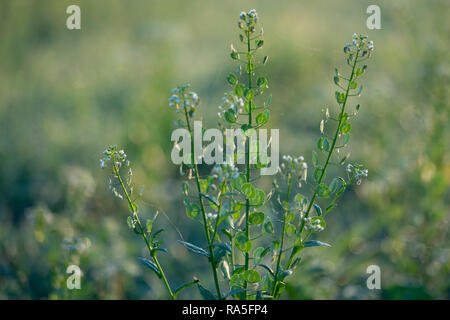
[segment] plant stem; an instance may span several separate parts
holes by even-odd
[[[251,32],[247,31],[247,45],[248,67],[248,90],[252,89],[252,75],[251,60],[252,62],[250,39],[250,33]],[[249,136],[246,139],[246,179],[247,183],[250,183],[250,145]],[[249,221],[249,217],[250,205],[249,199],[246,199],[246,209],[245,230],[247,239],[250,239]],[[249,108],[248,121],[249,129],[252,124],[252,109],[253,99],[251,98],[248,102]],[[249,252],[245,252],[245,270],[247,271],[249,268]],[[245,301],[247,298],[247,293],[245,290]],[[245,285],[246,290],[248,284],[246,280]]]
[[[288,183],[288,187],[286,199],[287,205],[286,209],[283,212],[283,218],[282,233],[280,247],[280,251],[277,260],[276,273],[275,271],[274,283],[272,292],[272,296],[275,297],[275,293],[276,294],[279,281],[278,282],[279,277],[280,265],[282,255],[284,246],[285,234],[286,218],[286,214],[289,210],[289,202],[291,189],[292,181],[292,176],[290,173]]]
[[[318,181],[318,185],[320,185],[324,179],[332,154],[333,154],[339,133],[348,98],[349,97],[350,85],[353,79],[355,73],[355,69],[358,59],[359,53],[357,53],[353,64],[352,69],[351,75],[348,82],[344,100],[342,106],[339,116],[338,120],[339,120],[333,140],[325,163],[322,172]],[[311,209],[318,194],[317,189],[316,188],[310,202],[308,207],[305,213],[305,217],[304,218],[308,218]],[[289,268],[296,253],[295,250],[295,246],[293,247],[286,269]],[[305,221],[306,220],[302,219],[301,225],[298,234],[300,238],[305,225]]]
[[[217,272],[214,261],[214,254],[212,245],[211,238],[207,221],[206,213],[204,205],[202,196],[201,195],[202,191],[200,185],[200,179],[197,164],[195,160],[194,147],[194,139],[189,119],[189,116],[186,108],[184,108],[186,120],[188,128],[189,133],[191,138],[191,160],[194,167],[196,184],[197,186],[198,196],[204,225],[204,229],[206,236],[210,256],[209,258],[213,274],[214,281],[218,298],[220,300],[222,299],[221,296],[220,288],[218,279]]]
[[[161,277],[170,296],[172,300],[175,300],[175,297],[171,289],[164,272],[157,258],[155,253],[153,253],[153,249],[145,233],[145,231],[136,212],[132,212],[132,214],[135,213],[135,217],[139,227],[140,233],[144,240],[152,258],[154,261],[159,271]],[[127,190],[123,182],[118,169],[115,163],[115,159],[113,155],[113,169],[115,174],[118,178],[118,180],[125,195],[129,205],[130,211],[134,207]]]

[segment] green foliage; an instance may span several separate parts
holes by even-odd
[[[210,269],[196,267],[210,260],[188,250],[175,240],[183,238],[209,251],[202,228],[203,220],[194,180],[188,181],[185,188],[179,185],[196,171],[184,165],[181,178],[169,160],[172,113],[163,107],[169,86],[188,76],[208,100],[203,114],[197,107],[188,111],[212,125],[213,110],[226,85],[233,94],[236,83],[247,87],[245,44],[235,45],[240,60],[231,60],[242,67],[234,74],[239,82],[230,84],[222,55],[212,56],[223,38],[242,43],[229,20],[236,3],[211,3],[209,11],[177,1],[156,6],[145,2],[126,7],[123,2],[102,9],[106,18],[94,28],[83,28],[81,41],[60,24],[66,5],[55,2],[44,7],[33,1],[23,5],[7,0],[2,8],[2,55],[0,73],[5,80],[1,89],[0,126],[3,130],[0,193],[2,220],[0,227],[0,293],[1,299],[146,299],[169,298],[167,290],[152,270],[138,262],[137,256],[153,261],[150,252],[142,252],[143,237],[126,199],[107,197],[110,170],[100,172],[92,157],[108,141],[120,141],[133,161],[133,184],[138,188],[131,194],[149,242],[158,242],[170,252],[155,251],[175,289],[197,275],[202,285],[216,295]],[[346,10],[341,4],[331,3],[325,9],[314,3],[301,10],[317,28],[298,28],[297,1],[289,1],[280,9],[275,2],[264,6],[264,22],[271,27],[252,60],[254,104],[235,109],[236,125],[248,129],[246,112],[253,109],[253,127],[264,108],[270,108],[269,126],[281,129],[282,150],[305,153],[309,171],[306,181],[294,177],[288,209],[277,201],[286,202],[287,181],[277,177],[280,192],[270,191],[270,181],[252,174],[251,184],[274,196],[256,209],[250,198],[250,212],[259,211],[270,217],[275,231],[262,237],[262,225],[250,225],[251,252],[248,267],[261,275],[257,296],[252,285],[233,291],[219,274],[222,298],[266,298],[274,283],[271,271],[259,266],[253,269],[255,254],[263,247],[267,252],[259,262],[274,270],[281,239],[282,221],[285,214],[286,250],[281,256],[280,278],[287,264],[292,243],[300,243],[297,234],[289,234],[312,202],[310,217],[318,216],[317,204],[327,225],[322,233],[309,229],[306,220],[303,233],[334,246],[299,251],[290,264],[293,274],[285,278],[284,299],[409,299],[448,298],[448,169],[448,74],[445,61],[448,53],[445,3],[439,0],[433,6],[419,2],[384,5],[383,10],[390,18],[382,23],[384,32],[373,33],[384,54],[358,64],[355,70],[357,88],[351,89],[346,109],[350,131],[339,136],[322,182],[330,188],[329,198],[312,197],[317,185],[313,173],[315,167],[323,168],[329,152],[316,147],[318,138],[327,137],[330,147],[339,119],[333,92],[344,93],[350,73],[344,64],[335,73],[329,61],[339,61],[334,45],[341,35],[335,25],[337,16],[343,29],[357,28],[365,10]],[[215,257],[221,258],[218,269],[227,261],[229,273],[245,264],[245,257],[226,234],[245,231],[245,197],[232,186],[217,218],[220,222],[213,248]],[[383,273],[383,290],[365,290],[366,266],[379,263]],[[66,289],[66,265],[79,264],[83,272],[81,291]],[[363,162],[371,172],[370,180],[358,187],[357,169],[346,165]],[[210,230],[215,226],[217,208],[204,196]],[[202,298],[198,289],[191,286],[175,294],[179,298]],[[218,235],[222,244],[234,245],[234,257],[217,251]],[[180,206],[185,198],[196,207],[193,221]],[[225,12],[213,21],[218,28],[204,28],[211,11]],[[152,220],[156,207],[167,209],[152,224],[150,237],[147,222]],[[324,97],[337,76],[339,84],[328,98]],[[210,167],[199,165],[200,178],[209,175]],[[420,26],[407,16],[420,14],[423,22]],[[117,34],[117,20],[129,26]],[[102,5],[92,2],[89,11],[97,12]],[[122,166],[123,184],[127,186],[127,168]],[[114,178],[117,194],[125,195]],[[317,153],[317,163],[312,162],[311,149]],[[233,192],[237,203],[227,203]],[[333,193],[333,179],[337,178],[337,189]],[[219,200],[210,184],[213,200]],[[245,168],[239,168],[246,183]],[[267,87],[258,80],[266,77]],[[363,100],[353,98],[363,92]],[[278,250],[271,242],[278,240]],[[252,39],[253,49],[259,45]]]

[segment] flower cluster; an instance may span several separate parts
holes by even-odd
[[[304,157],[300,156],[296,158],[289,155],[283,155],[281,164],[278,171],[283,177],[290,178],[293,174],[298,174],[299,181],[306,181],[307,175],[307,171],[308,167],[306,162],[304,161]]]
[[[215,165],[213,168],[211,173],[213,178],[218,180],[221,183],[225,181],[229,181],[229,180],[238,178],[239,176],[239,168],[233,165]]]
[[[240,29],[246,29],[250,32],[253,33],[255,30],[255,26],[259,20],[258,15],[255,9],[253,9],[247,12],[243,11],[242,11],[239,16],[240,20],[238,21],[238,25]]]
[[[364,169],[363,165],[357,164],[348,164],[346,170],[348,173],[351,179],[355,179],[357,185],[360,185],[363,177],[367,177],[368,175],[368,169]]]
[[[112,162],[112,176],[109,180],[109,187],[113,194],[115,196],[120,199],[123,199],[123,195],[119,192],[115,186],[115,182],[120,179],[119,172],[120,168],[124,167],[128,168],[128,173],[126,181],[126,186],[128,187],[130,195],[132,193],[133,189],[131,185],[132,170],[130,167],[130,163],[124,150],[118,150],[117,146],[111,144],[102,154],[104,155],[100,160],[100,168],[106,168],[108,162]]]
[[[353,57],[356,52],[360,53],[361,57],[365,57],[367,54],[367,58],[370,58],[371,54],[374,49],[374,45],[373,41],[369,41],[367,37],[367,36],[362,35],[358,35],[354,33],[352,38],[353,38],[351,43],[345,45],[344,49],[344,53],[349,54],[349,57],[351,61]]]
[[[191,86],[188,84],[186,85],[180,86],[176,88],[172,89],[172,95],[169,99],[169,107],[176,109],[176,113],[182,113],[184,118],[185,112],[189,117],[193,117],[195,112],[197,108],[200,104],[200,99],[197,93],[193,92],[189,92],[187,89]],[[185,121],[179,120],[175,122],[175,126],[183,126]]]
[[[234,92],[229,92],[225,94],[223,98],[222,96],[223,104],[218,107],[219,111],[217,116],[221,119],[230,108],[235,116],[244,112],[244,105],[245,103],[243,98],[242,97],[238,97]]]
[[[304,218],[305,223],[305,227],[307,230],[311,230],[317,232],[323,231],[324,229],[323,225],[323,220],[319,218],[315,218],[307,217],[309,218]]]

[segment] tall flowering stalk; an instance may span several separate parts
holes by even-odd
[[[221,294],[214,254],[213,241],[210,225],[205,208],[204,197],[208,190],[204,187],[204,183],[200,178],[194,146],[194,135],[192,122],[196,111],[200,104],[200,100],[198,96],[195,92],[188,92],[189,85],[185,85],[172,90],[173,94],[169,100],[171,107],[175,107],[176,111],[185,119],[177,121],[177,126],[181,126],[186,125],[190,136],[191,145],[190,158],[187,162],[187,166],[191,177],[194,176],[198,195],[198,199],[204,230],[206,237],[208,249],[208,257],[211,265],[217,297],[219,299],[221,299]],[[180,242],[190,249],[194,249],[193,245],[185,242]],[[189,200],[188,199],[184,202],[190,206]]]
[[[150,255],[151,260],[139,256],[138,260],[145,266],[152,270],[163,283],[171,300],[177,299],[177,294],[188,287],[198,283],[197,277],[192,281],[181,285],[173,291],[170,286],[164,271],[156,255],[160,252],[167,252],[166,248],[161,247],[161,242],[158,238],[164,229],[153,230],[153,226],[157,216],[157,212],[152,219],[148,219],[144,227],[138,215],[138,207],[136,203],[136,199],[131,198],[133,194],[132,175],[133,175],[128,158],[124,150],[119,150],[116,145],[111,145],[103,152],[103,156],[100,160],[100,167],[104,169],[110,165],[111,169],[111,175],[109,179],[109,187],[115,197],[121,200],[126,199],[129,208],[130,214],[127,218],[127,224],[135,233],[141,236],[145,243]],[[121,168],[126,170],[125,177],[125,182],[121,173]],[[143,189],[142,187],[138,195],[142,195]]]
[[[187,216],[201,224],[205,235],[206,245],[202,246],[185,241],[178,241],[189,251],[207,259],[211,267],[212,279],[215,289],[210,291],[196,279],[172,291],[155,253],[166,250],[159,246],[157,239],[160,232],[152,232],[153,218],[144,230],[137,214],[137,206],[131,196],[131,171],[125,184],[120,175],[120,168],[130,165],[125,154],[114,146],[108,148],[101,162],[102,168],[111,161],[113,178],[118,181],[121,193],[111,181],[111,190],[116,197],[127,199],[131,214],[128,220],[129,227],[142,236],[150,252],[151,260],[140,258],[164,283],[171,298],[176,298],[178,292],[195,284],[204,299],[278,299],[286,284],[286,279],[291,275],[301,259],[299,255],[305,248],[331,245],[309,237],[326,229],[325,217],[337,204],[337,200],[350,185],[359,184],[368,173],[361,164],[347,163],[350,154],[336,160],[336,150],[343,150],[349,141],[352,120],[359,110],[359,103],[351,114],[348,110],[350,97],[361,95],[362,87],[356,82],[368,68],[363,62],[371,57],[374,46],[366,37],[354,34],[352,42],[343,48],[351,71],[347,77],[335,70],[334,82],[338,88],[335,94],[338,109],[335,116],[326,108],[325,117],[320,123],[321,136],[317,143],[317,150],[312,151],[312,164],[308,165],[304,157],[283,156],[271,190],[267,193],[256,187],[257,176],[252,175],[252,170],[267,167],[266,159],[260,159],[259,142],[252,146],[251,138],[255,131],[268,123],[270,116],[271,95],[260,102],[261,97],[268,88],[268,80],[264,77],[256,77],[257,53],[264,45],[263,32],[259,25],[259,16],[255,10],[240,13],[238,22],[239,38],[244,48],[241,52],[231,45],[231,58],[239,63],[237,72],[228,75],[227,81],[233,89],[226,93],[218,112],[219,122],[218,128],[225,136],[225,146],[234,141],[234,137],[227,136],[228,129],[241,129],[245,134],[245,163],[241,167],[229,162],[214,163],[212,170],[204,176],[200,174],[197,157],[209,152],[208,147],[195,146],[195,117],[200,105],[200,97],[186,85],[174,88],[168,102],[178,117],[175,121],[175,126],[187,129],[187,136],[190,140],[189,153],[183,155],[179,173],[187,179],[181,184]],[[327,170],[331,163],[345,166],[346,177],[337,176],[327,181]],[[304,185],[313,185],[312,195],[302,194]],[[260,61],[261,66],[268,61],[265,55]],[[308,175],[309,168],[314,171]]]

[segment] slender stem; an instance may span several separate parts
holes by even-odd
[[[217,232],[219,224],[219,220],[221,211],[223,204],[223,196],[225,184],[225,180],[221,185],[221,187],[219,195],[220,199],[218,208],[216,222],[212,238],[212,244],[213,246],[214,242]]]
[[[353,64],[352,69],[351,75],[349,79],[346,91],[345,96],[339,116],[338,120],[339,120],[333,140],[325,163],[322,172],[318,181],[318,185],[321,184],[325,176],[326,172],[328,166],[336,144],[342,122],[343,117],[348,98],[349,97],[350,85],[352,82],[355,72],[355,68],[357,64],[359,53],[357,53]],[[310,202],[308,207],[305,213],[305,218],[307,218],[313,205],[318,193],[316,188]],[[292,250],[291,255],[288,262],[287,268],[289,268],[295,255],[295,246]],[[303,218],[301,224],[298,234],[300,238],[305,225],[305,221]]]
[[[194,139],[190,123],[188,114],[186,108],[184,108],[186,120],[188,128],[189,133],[191,138],[191,160],[194,167],[196,184],[197,186],[198,195],[202,216],[203,220],[204,230],[206,235],[210,257],[210,262],[213,273],[213,276],[217,294],[219,300],[222,300],[221,296],[219,283],[218,279],[217,272],[214,261],[214,255],[212,243],[208,225],[207,220],[206,213],[203,201],[201,194],[200,179],[197,164],[195,160],[194,149]]]
[[[247,31],[247,45],[248,67],[248,90],[252,89],[252,68],[250,67],[252,62],[251,48],[250,39],[250,33],[251,32]],[[249,137],[246,138],[246,180],[248,184],[250,181],[250,145]],[[249,199],[246,199],[246,209],[245,230],[247,239],[250,239],[249,217],[250,205]],[[248,104],[249,105],[248,124],[250,127],[252,124],[252,117],[253,99],[249,99]],[[245,270],[247,271],[249,268],[249,252],[245,252]],[[245,299],[247,299],[247,293],[245,290]],[[247,289],[247,282],[245,282],[245,289]]]
[[[140,230],[140,234],[141,234],[144,240],[152,258],[154,261],[159,271],[161,277],[170,296],[172,300],[175,300],[175,297],[171,289],[164,272],[158,260],[148,239],[144,229],[136,212],[135,217],[138,224]],[[113,168],[114,172],[117,177],[119,182],[128,202],[130,209],[133,208],[133,203],[131,200],[127,190],[123,182],[118,169],[115,163],[114,154],[113,157]]]
[[[280,250],[279,254],[277,258],[277,263],[275,275],[274,279],[274,283],[272,292],[272,296],[275,297],[275,293],[276,294],[279,281],[278,282],[279,278],[280,264],[282,255],[284,247],[285,235],[286,218],[286,214],[289,210],[289,205],[290,195],[292,183],[292,176],[293,175],[289,174],[288,187],[286,199],[287,205],[286,209],[283,212],[283,216],[282,233],[281,237]]]

